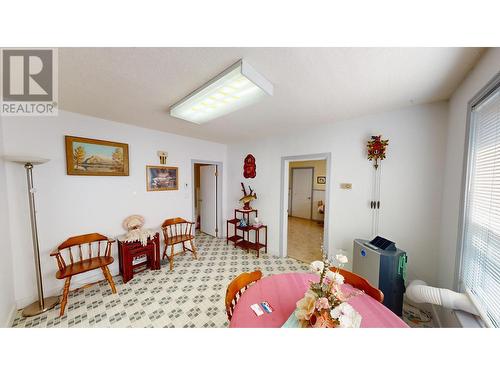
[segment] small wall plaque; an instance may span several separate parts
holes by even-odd
[[[157,154],[160,160],[160,164],[165,165],[167,160],[168,154],[168,152],[162,151],[158,151]]]

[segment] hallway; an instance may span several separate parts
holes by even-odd
[[[315,260],[322,260],[321,243],[323,235],[324,226],[319,223],[311,220],[293,217],[288,217],[288,257],[303,261],[304,262],[309,263]]]

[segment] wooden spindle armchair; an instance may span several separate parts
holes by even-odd
[[[50,255],[55,257],[59,270],[56,274],[56,279],[65,279],[65,283],[61,303],[60,316],[63,316],[67,302],[71,279],[75,275],[100,268],[109,284],[113,293],[116,293],[115,285],[111,274],[107,266],[112,264],[114,260],[111,256],[111,244],[116,241],[97,233],[90,234],[82,235],[69,238],[60,245]],[[74,255],[72,248],[76,248]]]
[[[165,246],[162,259],[166,258],[169,260],[170,270],[173,270],[174,262],[174,256],[180,254],[181,252],[175,253],[175,245],[182,243],[182,254],[187,250],[192,252],[193,258],[197,260],[197,250],[193,242],[195,237],[192,233],[192,226],[196,223],[180,218],[166,219],[162,225],[162,230],[164,237]],[[186,242],[190,243],[191,248],[186,247]],[[170,247],[170,257],[167,253]]]
[[[242,292],[246,290],[250,284],[259,280],[262,278],[262,273],[259,269],[255,271],[250,273],[243,273],[236,277],[228,286],[226,293],[225,302],[226,312],[229,320],[231,320],[233,312],[239,298],[242,294]]]

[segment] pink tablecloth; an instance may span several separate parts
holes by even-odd
[[[310,281],[318,281],[318,275],[304,273],[289,273],[266,277],[258,281],[243,293],[236,306],[230,324],[231,328],[277,328],[282,326],[296,308],[296,302],[302,298],[307,290]],[[373,327],[386,328],[392,327],[407,328],[407,324],[385,306],[366,294],[354,295],[348,302],[362,315],[361,328]],[[259,317],[254,314],[249,305],[267,301],[275,311],[269,314],[265,313]],[[342,291],[348,292],[354,290],[352,286],[345,284]]]

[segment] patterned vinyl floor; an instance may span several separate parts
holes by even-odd
[[[292,272],[303,272],[308,270],[308,265],[293,259],[270,256],[261,253],[258,259],[253,251],[249,254],[238,248],[234,249],[232,245],[227,246],[225,240],[199,234],[196,240],[198,248],[198,260],[192,259],[190,252],[176,257],[174,270],[170,272],[167,265],[162,265],[161,270],[153,271],[148,270],[136,275],[127,284],[123,284],[120,276],[114,277],[118,294],[112,294],[107,283],[103,282],[70,293],[65,315],[59,319],[59,307],[35,317],[24,318],[19,310],[11,326],[16,327],[227,327],[227,320],[224,304],[226,288],[230,281],[240,273],[261,269],[264,275]]]

